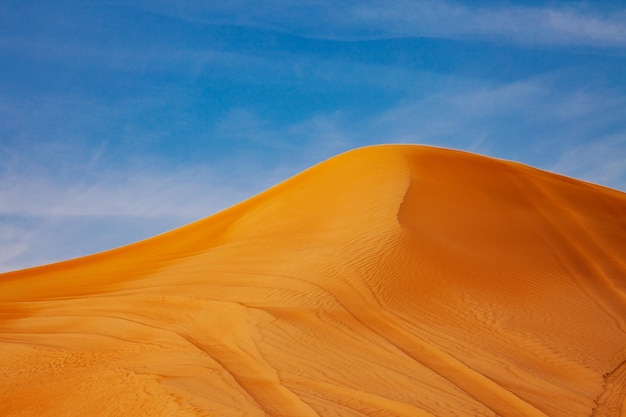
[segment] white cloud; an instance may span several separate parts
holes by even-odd
[[[228,23],[287,32],[310,37],[348,39],[366,39],[415,36],[428,36],[450,38],[460,38],[469,37],[532,44],[563,45],[613,46],[626,46],[626,10],[608,12],[593,7],[593,3],[574,2],[566,6],[523,6],[519,5],[471,6],[459,1],[431,0],[399,0],[392,3],[381,0],[372,0],[361,2],[339,1],[321,1],[279,2],[267,0],[260,0],[253,3],[242,1],[200,3],[189,1],[177,2],[175,8],[163,2],[152,2],[143,5],[149,10],[198,22],[213,23]]]
[[[224,185],[217,186],[215,175],[210,176],[201,169],[188,169],[182,172],[150,174],[146,173],[129,173],[127,178],[115,178],[93,183],[59,184],[45,178],[19,178],[3,177],[0,181],[0,215],[59,216],[121,216],[144,217],[171,217],[184,219],[210,212],[223,205],[235,191]],[[208,187],[207,183],[214,183],[213,187]]]
[[[34,231],[27,228],[18,226],[17,224],[0,221],[0,271],[11,269],[4,266],[10,265],[10,263],[28,250],[28,243]]]
[[[377,28],[380,32],[395,36],[421,36],[463,37],[467,36],[492,38],[523,43],[562,45],[575,44],[605,46],[626,46],[626,11],[605,15],[596,10],[590,10],[580,4],[573,4],[568,7],[538,7],[514,6],[470,7],[461,2],[422,0],[404,0],[391,7],[380,1],[374,1],[356,6],[353,10],[354,24]]]
[[[565,151],[559,158],[557,163],[552,166],[550,170],[574,177],[581,178],[593,183],[600,184],[626,192],[626,132],[620,135],[608,137],[575,146]]]
[[[259,145],[266,148],[273,149],[280,149],[289,145],[280,137],[276,135],[268,121],[263,119],[257,114],[249,110],[242,108],[233,108],[222,119],[217,122],[211,135],[228,141],[237,140]]]
[[[554,74],[507,83],[443,78],[438,83],[438,89],[428,94],[415,94],[376,114],[361,119],[339,112],[319,118],[319,129],[313,119],[289,129],[290,133],[298,130],[309,133],[309,143],[333,143],[332,138],[338,138],[338,147],[331,150],[377,143],[421,143],[466,150],[505,159],[514,160],[541,168],[626,191],[625,167],[626,163],[626,97],[606,86],[579,86],[564,88],[558,75]],[[612,133],[604,131],[611,126]]]
[[[134,242],[202,218],[242,201],[270,186],[275,179],[271,172],[254,174],[248,171],[242,179],[242,172],[222,166],[218,167],[195,166],[172,171],[119,173],[108,178],[93,182],[69,182],[58,179],[24,174],[0,176],[0,272],[81,256]]]
[[[345,111],[335,111],[313,115],[308,119],[285,125],[273,125],[258,114],[241,110],[231,113],[220,127],[223,131],[232,131],[258,141],[277,152],[280,161],[288,158],[291,163],[283,173],[284,178],[326,158],[355,147],[383,143],[420,143],[466,150],[505,159],[514,160],[566,175],[626,191],[626,97],[606,86],[591,87],[587,85],[564,88],[559,73],[512,82],[483,81],[443,78],[436,80],[438,88],[427,94],[415,93],[392,106],[377,113],[359,116]],[[609,126],[613,128],[612,134],[602,130]]]

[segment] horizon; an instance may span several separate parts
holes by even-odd
[[[159,1],[92,1],[79,4],[64,0],[50,4],[41,0],[26,4],[10,1],[0,7],[0,53],[2,57],[0,101],[0,273],[70,259],[136,242],[198,220],[245,200],[330,157],[355,148],[386,143],[411,143],[460,150],[508,160],[626,192],[626,28],[626,7],[615,2],[511,1],[490,8],[485,1],[402,0],[391,8],[382,1],[346,2],[231,2],[217,5],[184,0],[175,6]]]

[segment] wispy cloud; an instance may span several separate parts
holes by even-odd
[[[402,0],[391,3],[380,0],[373,0],[355,3],[349,1],[329,2],[319,1],[281,2],[258,0],[252,6],[249,2],[239,1],[206,3],[202,5],[191,1],[178,2],[175,8],[163,2],[144,3],[150,10],[191,20],[212,23],[226,23],[284,31],[304,36],[346,39],[366,39],[417,36],[430,36],[434,37],[488,39],[505,42],[509,41],[527,44],[605,46],[622,47],[626,45],[626,10],[602,10],[590,3],[571,3],[563,5],[528,6],[504,4],[489,7],[468,5],[456,1],[424,0]]]
[[[236,140],[256,147],[260,147],[265,150],[257,154],[257,167],[267,175],[267,168],[272,167],[271,177],[283,180],[315,164],[342,152],[358,146],[360,142],[352,132],[357,133],[349,116],[340,111],[313,114],[306,118],[288,123],[276,123],[265,118],[251,109],[234,109],[216,124],[214,131],[209,134],[226,141]],[[244,147],[243,153],[247,154]],[[255,157],[250,155],[251,160]]]
[[[134,242],[202,218],[246,199],[272,185],[277,180],[271,171],[256,176],[249,172],[242,177],[242,172],[224,167],[195,166],[179,169],[175,171],[131,172],[118,173],[105,179],[83,183],[31,175],[0,176],[0,271],[18,268],[80,256]]]
[[[488,38],[503,41],[512,41],[522,43],[560,45],[626,46],[626,9],[619,12],[608,13],[592,9],[588,5],[572,3],[568,6],[554,6],[534,7],[505,5],[485,7],[468,6],[460,3],[445,1],[419,0],[405,0],[394,3],[394,7],[388,7],[384,2],[374,1],[357,6],[351,11],[355,24],[377,28],[383,34],[394,36],[428,36]]]
[[[626,191],[624,175],[626,124],[626,97],[604,85],[592,87],[587,85],[564,88],[559,74],[551,74],[512,82],[478,81],[442,77],[437,81],[438,88],[428,93],[416,92],[390,106],[364,116],[345,111],[317,114],[307,119],[287,125],[275,126],[250,112],[237,112],[225,121],[232,130],[251,123],[252,129],[243,128],[239,132],[253,138],[270,138],[277,152],[287,152],[303,167],[356,146],[380,143],[421,143],[461,149],[530,164],[541,168]],[[308,161],[297,155],[314,155]]]
[[[246,192],[225,184],[224,177],[219,181],[215,173],[211,174],[208,169],[199,167],[177,172],[138,173],[128,172],[99,182],[79,183],[74,185],[55,182],[41,177],[31,178],[3,176],[0,181],[0,215],[43,216],[47,217],[62,216],[114,216],[137,217],[166,217],[189,220],[205,215],[225,206],[236,202],[238,198],[245,196]]]
[[[626,191],[626,131],[617,136],[611,136],[587,143],[580,144],[564,151],[555,164],[549,168],[553,171],[577,178],[582,178],[593,183],[602,184],[619,190]]]
[[[24,266],[32,266],[32,263],[14,265],[13,262],[29,250],[30,242],[34,233],[34,228],[25,227],[17,224],[14,219],[10,222],[6,218],[4,222],[0,216],[0,272],[18,268]]]

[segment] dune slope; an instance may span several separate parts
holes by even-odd
[[[5,416],[494,416],[626,416],[626,194],[512,163],[455,151],[417,146],[381,146],[361,149],[335,157],[235,207],[182,228],[133,245],[71,261],[0,275],[0,415]]]

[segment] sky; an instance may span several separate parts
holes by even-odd
[[[126,0],[0,0],[0,271],[8,271],[77,257],[135,242],[203,218],[256,194],[317,163],[351,148],[384,143],[415,143],[463,150],[519,162],[626,192],[626,4],[622,1],[404,0],[198,1]]]

